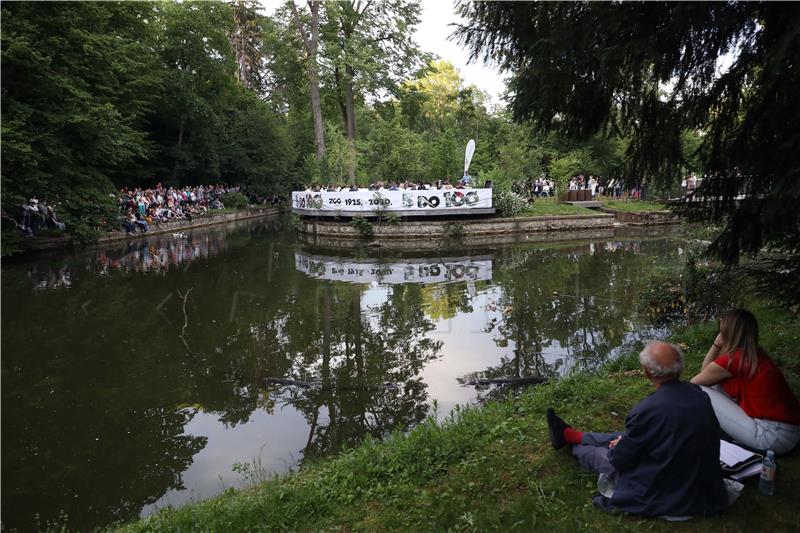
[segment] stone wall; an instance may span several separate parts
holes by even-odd
[[[658,225],[675,224],[680,223],[680,218],[669,211],[652,211],[630,212],[615,210],[601,206],[600,210],[607,213],[614,214],[618,222],[630,225]]]
[[[98,239],[97,244],[104,244],[128,240],[166,233],[172,233],[234,221],[280,215],[279,207],[256,207],[238,211],[216,215],[207,215],[193,218],[193,220],[182,220],[171,222],[151,224],[148,232],[144,233],[138,232],[133,235],[128,235],[123,231],[115,231],[103,236]],[[27,249],[33,251],[52,250],[62,248],[69,248],[77,245],[77,241],[67,236],[50,238],[34,238],[27,242]]]
[[[379,241],[385,240],[422,239],[438,239],[455,236],[462,234],[470,237],[508,235],[519,235],[590,230],[614,227],[615,217],[610,214],[598,214],[596,215],[572,215],[566,216],[501,218],[461,220],[402,220],[399,224],[393,225],[373,223],[373,239]],[[362,239],[362,234],[348,221],[323,221],[312,219],[301,219],[296,226],[299,232],[312,236],[345,239]]]

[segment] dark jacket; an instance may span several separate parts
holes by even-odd
[[[626,417],[626,431],[620,441],[609,453],[609,460],[620,473],[614,493],[609,502],[613,507],[629,512],[649,516],[669,515],[674,516],[717,514],[727,508],[727,498],[719,462],[720,428],[708,396],[696,385],[675,380],[663,384],[653,393],[636,405]]]

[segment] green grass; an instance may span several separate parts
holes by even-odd
[[[531,389],[523,395],[479,407],[461,408],[440,424],[430,419],[406,435],[396,434],[381,444],[371,440],[332,459],[242,491],[231,490],[215,498],[168,511],[120,527],[120,531],[311,531],[324,530],[347,531],[588,531],[599,532],[800,531],[800,517],[795,490],[800,482],[800,456],[780,459],[775,496],[767,497],[758,493],[756,479],[748,479],[741,499],[724,516],[674,523],[605,513],[591,506],[590,499],[596,492],[596,476],[579,470],[568,453],[551,449],[546,432],[545,409],[552,405],[572,425],[587,430],[622,430],[626,411],[653,390],[638,369],[637,355],[631,352],[593,375],[577,374]],[[800,319],[779,309],[762,306],[754,309],[762,324],[763,345],[782,365],[796,392],[800,384]],[[687,357],[687,377],[695,373],[716,330],[707,322],[677,331],[672,339],[685,345]]]
[[[605,207],[611,209],[619,211],[632,212],[666,211],[669,209],[666,204],[659,202],[655,202],[635,200],[604,200],[603,202]]]
[[[598,214],[598,212],[591,209],[565,204],[558,203],[555,198],[549,199],[538,199],[519,216],[542,216],[565,215],[581,215],[579,214],[589,215]]]

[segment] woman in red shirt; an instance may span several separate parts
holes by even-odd
[[[777,366],[758,344],[758,323],[753,314],[739,308],[722,317],[719,333],[704,359],[701,371],[690,381],[701,386],[709,396],[722,430],[737,441],[749,447],[763,450],[770,449],[779,454],[788,453],[800,443],[800,404]]]

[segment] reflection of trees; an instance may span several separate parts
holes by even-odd
[[[313,457],[336,451],[344,445],[352,445],[367,435],[380,437],[395,429],[406,429],[423,419],[426,413],[427,392],[420,376],[423,366],[437,355],[442,343],[425,337],[434,326],[422,311],[423,295],[421,285],[391,286],[385,300],[373,308],[362,310],[363,286],[312,280],[291,268],[275,268],[276,278],[247,292],[239,291],[234,321],[208,329],[194,320],[187,329],[194,346],[218,346],[192,355],[185,371],[190,374],[197,399],[205,411],[216,413],[227,426],[246,422],[256,408],[273,409],[276,402],[287,403],[302,413],[309,422],[309,438],[303,456]],[[265,383],[266,377],[277,377],[318,384],[313,389],[297,388]],[[218,292],[236,293],[235,284],[223,273],[218,279]],[[196,291],[192,313],[197,314],[206,306],[204,293]],[[396,388],[380,388],[386,382],[401,385]],[[293,257],[283,254],[286,261]]]
[[[499,315],[489,321],[486,331],[496,333],[495,343],[500,347],[511,347],[511,355],[504,355],[498,364],[483,371],[461,378],[464,382],[472,380],[551,375],[563,366],[593,367],[604,361],[615,348],[623,344],[625,333],[629,331],[634,294],[631,289],[644,262],[637,242],[578,245],[559,249],[513,247],[505,249],[495,257],[494,279],[502,289],[496,302],[489,304]]]
[[[32,530],[35,513],[42,513],[42,520],[51,519],[62,509],[69,517],[71,528],[90,530],[99,524],[136,518],[143,506],[156,501],[165,491],[183,488],[181,475],[192,462],[192,457],[205,446],[206,438],[184,435],[184,427],[194,417],[195,410],[175,407],[187,401],[180,379],[180,365],[163,357],[168,345],[148,352],[146,343],[137,344],[126,330],[127,321],[120,320],[120,311],[140,309],[143,297],[129,288],[119,286],[108,292],[100,280],[82,286],[94,299],[91,314],[81,311],[82,299],[64,299],[59,296],[50,300],[51,305],[38,307],[12,306],[4,298],[3,307],[15,311],[4,317],[2,419],[3,525]],[[159,321],[142,313],[139,326],[157,330]]]
[[[422,420],[426,414],[427,392],[419,374],[426,363],[437,356],[442,343],[426,338],[424,334],[433,329],[433,325],[420,310],[421,294],[419,286],[392,286],[386,301],[367,313],[361,313],[361,286],[321,284],[319,297],[321,326],[313,347],[320,350],[292,368],[289,375],[294,379],[320,382],[318,389],[290,390],[285,400],[303,413],[309,421],[309,439],[303,454],[305,458],[321,456],[357,442],[367,435],[381,437],[395,429],[406,429]],[[398,388],[380,388],[386,382],[398,384]],[[328,421],[321,420],[324,411]]]
[[[375,305],[365,308],[365,286],[312,280],[294,269],[294,248],[270,237],[253,239],[251,229],[226,235],[224,254],[197,258],[191,268],[166,270],[163,275],[97,276],[90,265],[73,267],[70,290],[33,292],[25,269],[3,268],[2,404],[3,426],[2,489],[4,526],[31,529],[34,513],[50,519],[62,509],[71,516],[70,525],[82,529],[135,517],[143,506],[182,486],[181,476],[206,439],[185,434],[186,425],[198,409],[214,415],[231,427],[248,421],[256,409],[273,410],[278,403],[288,404],[303,414],[310,428],[304,458],[318,457],[364,438],[411,427],[426,415],[427,389],[420,376],[424,365],[439,354],[441,343],[426,337],[433,328],[431,308],[442,309],[440,317],[472,310],[467,287],[457,282],[433,290],[418,284],[386,287]],[[589,365],[620,344],[632,306],[629,289],[643,261],[627,244],[616,250],[581,246],[555,250],[509,247],[496,253],[493,272],[498,309],[504,314],[486,328],[495,335],[497,345],[511,347],[495,367],[484,370],[482,378],[521,376],[548,372],[547,357],[553,351],[568,351],[572,363]],[[320,384],[311,390],[265,384],[266,377],[281,377]],[[190,354],[179,337],[184,321],[181,298],[189,290],[186,336]],[[399,384],[400,388],[375,388],[386,381]]]
[[[446,320],[455,317],[458,312],[472,312],[472,307],[466,289],[466,283],[459,283],[457,284],[449,284],[427,285],[422,287],[422,295],[425,312],[432,320]]]
[[[226,277],[228,286],[236,285],[235,270],[226,261],[248,256],[251,232],[262,229],[247,225],[228,235],[224,242],[232,250],[226,258],[193,257],[204,268],[188,270],[172,269],[162,277],[144,276],[113,277],[96,275],[95,253],[57,259],[58,268],[71,272],[71,290],[31,292],[31,273],[46,272],[55,261],[44,259],[33,264],[3,270],[2,467],[3,527],[34,530],[34,516],[40,513],[42,522],[54,519],[61,510],[68,515],[70,529],[87,530],[114,521],[135,519],[143,507],[157,501],[166,491],[183,489],[182,474],[206,443],[206,437],[185,434],[185,428],[205,401],[214,406],[229,406],[232,419],[242,419],[240,398],[248,393],[216,371],[205,349],[196,357],[189,356],[178,336],[184,319],[175,289],[194,288],[187,307],[191,321],[187,332],[194,347],[225,345],[225,341],[208,343],[208,339],[229,333],[209,328],[219,295],[214,291],[216,276]],[[234,373],[246,374],[248,360],[239,359],[226,367]],[[259,270],[263,263],[258,256],[249,266]],[[214,353],[219,361],[226,353]]]

